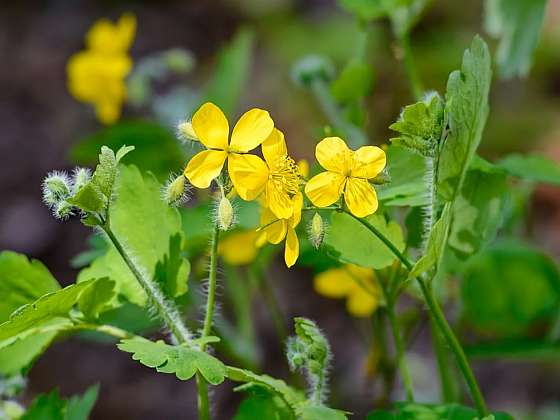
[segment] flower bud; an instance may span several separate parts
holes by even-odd
[[[85,185],[90,181],[91,177],[91,172],[89,168],[84,168],[78,167],[74,170],[73,177],[73,193],[75,194]]]
[[[69,217],[73,215],[73,212],[74,206],[64,200],[60,201],[59,201],[55,208],[53,210],[54,216],[59,219],[61,220],[65,220],[69,218]]]
[[[43,183],[43,200],[48,207],[55,208],[60,201],[66,199],[70,195],[71,183],[66,173],[62,172],[51,172],[45,179]]]
[[[229,199],[225,197],[222,197],[219,204],[218,209],[218,220],[219,226],[221,230],[226,231],[230,229],[233,223],[234,219],[234,211],[231,203]]]
[[[181,174],[174,179],[172,178],[170,179],[164,189],[163,194],[164,201],[169,205],[179,205],[183,203],[187,197],[186,178]]]
[[[179,124],[177,128],[179,138],[185,141],[189,140],[190,141],[199,141],[199,140],[194,130],[191,122],[189,121],[184,121],[180,123]]]
[[[324,236],[324,223],[322,218],[319,213],[315,213],[312,219],[309,230],[309,235],[311,243],[318,249],[322,243]]]

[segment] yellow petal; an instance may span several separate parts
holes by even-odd
[[[378,207],[378,202],[376,193],[373,187],[369,184],[367,180],[358,178],[348,178],[344,194],[345,202],[352,214],[358,217],[365,217],[374,213]]]
[[[221,255],[225,262],[231,265],[243,265],[248,264],[254,260],[257,254],[257,248],[256,243],[259,233],[253,230],[249,231],[232,233],[219,241],[218,252]]]
[[[130,13],[122,15],[117,24],[114,24],[107,19],[100,19],[91,27],[86,36],[86,43],[89,49],[104,53],[106,55],[126,52],[130,46],[134,38],[136,27],[136,18]]]
[[[306,194],[313,204],[319,207],[325,207],[332,204],[338,200],[342,192],[346,178],[344,176],[337,173],[327,171],[319,174],[310,179],[305,186],[305,192]]]
[[[208,102],[200,107],[195,113],[192,118],[192,125],[198,139],[208,148],[226,150],[228,146],[229,125],[227,120],[221,109],[212,103]]]
[[[347,301],[347,309],[349,313],[356,317],[369,317],[375,310],[378,307],[379,301],[378,297],[373,296],[360,288],[355,288],[349,295]]]
[[[275,161],[279,158],[287,156],[287,149],[283,133],[279,129],[274,128],[268,138],[263,142],[262,147],[262,152],[265,160],[270,168],[274,167]]]
[[[236,190],[241,198],[245,200],[253,200],[264,191],[269,174],[267,165],[262,159],[255,155],[230,153],[229,156],[228,167],[229,175]]]
[[[262,208],[261,219],[260,223],[266,235],[267,241],[273,244],[277,244],[281,242],[286,237],[288,225],[286,219],[278,219],[268,208]]]
[[[286,264],[288,268],[292,267],[298,259],[299,253],[299,243],[296,232],[293,228],[288,228],[287,233],[285,245],[285,251],[284,255]]]
[[[309,163],[304,159],[297,161],[297,166],[301,177],[306,178],[308,178],[309,174]]]
[[[243,114],[234,127],[231,138],[230,146],[230,150],[236,152],[247,152],[254,149],[266,140],[269,136],[274,128],[274,124],[268,112],[260,109],[254,108]]]
[[[347,296],[354,287],[354,281],[347,271],[343,268],[335,268],[322,272],[315,276],[314,281],[314,288],[316,292],[324,296],[334,298],[339,298]]]
[[[184,172],[184,174],[190,182],[193,185],[198,188],[208,188],[212,180],[219,176],[227,156],[226,151],[206,150],[194,156],[189,162]]]
[[[293,213],[293,201],[291,197],[284,191],[278,188],[274,180],[269,180],[266,184],[266,205],[277,218],[283,219],[287,219],[291,217]]]
[[[386,157],[385,153],[381,148],[374,146],[365,146],[360,148],[354,153],[354,157],[351,172],[352,177],[366,178],[367,179],[376,177],[384,168],[386,164]]]
[[[299,192],[293,197],[292,201],[293,205],[293,214],[291,218],[290,219],[290,225],[293,229],[294,228],[300,223],[303,204],[303,195]]]
[[[95,103],[95,110],[98,120],[102,123],[106,125],[114,124],[118,120],[120,116],[121,107],[119,102],[108,100],[110,101],[106,101]]]
[[[338,173],[345,174],[349,171],[353,152],[349,149],[344,141],[338,137],[327,137],[317,144],[315,154],[318,161],[322,167],[329,171]]]

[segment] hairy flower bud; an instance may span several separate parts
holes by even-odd
[[[182,174],[174,178],[171,176],[163,191],[163,197],[165,202],[169,205],[180,205],[186,200],[187,196],[187,189],[186,178]]]
[[[199,141],[199,140],[194,130],[191,122],[189,121],[184,121],[180,123],[179,124],[177,128],[179,138],[185,141]]]
[[[73,215],[74,206],[64,200],[62,200],[58,202],[58,204],[53,209],[53,213],[55,217],[61,220],[65,220],[69,218],[69,217]]]
[[[71,183],[66,173],[64,172],[56,172],[50,172],[43,182],[43,199],[46,205],[54,209],[61,200],[65,200],[70,195],[71,187]]]
[[[77,167],[73,173],[73,193],[75,194],[85,185],[90,181],[91,177],[91,171],[89,168],[85,168]]]
[[[230,229],[233,224],[234,220],[234,210],[231,203],[229,199],[223,196],[219,203],[218,208],[218,220],[219,226],[221,230],[226,231]]]
[[[325,229],[323,220],[319,213],[316,212],[313,217],[310,225],[309,232],[309,238],[312,244],[318,249],[322,243],[324,237]]]

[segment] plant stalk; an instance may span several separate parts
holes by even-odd
[[[404,64],[406,71],[407,75],[414,98],[418,101],[420,101],[424,92],[424,88],[419,76],[412,52],[410,44],[410,38],[408,33],[398,36],[398,42],[400,47],[402,51]]]

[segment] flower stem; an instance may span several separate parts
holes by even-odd
[[[438,327],[432,319],[431,326],[431,331],[433,346],[435,350],[438,372],[440,380],[441,396],[442,402],[449,403],[458,401],[457,388],[453,379],[455,372],[451,366],[449,366],[449,360],[445,345],[446,345],[440,332]]]
[[[204,323],[201,338],[205,338],[211,334],[215,304],[217,268],[219,232],[219,225],[216,221],[214,228],[211,241],[210,266],[209,272],[208,289]],[[198,406],[199,420],[210,420],[208,390],[208,384],[201,374],[197,373],[196,378],[198,397]],[[207,344],[203,343],[200,347],[201,351],[205,351]]]
[[[455,357],[462,374],[468,387],[474,403],[481,417],[485,417],[490,414],[479,386],[463,349],[446,319],[437,301],[434,297],[431,288],[425,279],[421,275],[417,279],[433,320],[444,337]],[[386,245],[389,249],[402,263],[410,272],[414,264],[386,237],[376,228],[364,219],[359,218],[353,215],[349,211],[342,209],[336,211],[343,211],[359,222],[371,232]]]
[[[421,100],[424,92],[424,88],[419,76],[415,63],[410,44],[410,37],[408,33],[405,33],[398,37],[398,42],[403,54],[403,59],[407,75],[411,88],[411,90],[416,100]]]
[[[397,318],[396,318],[394,301],[388,292],[387,287],[383,282],[379,282],[384,294],[386,302],[386,313],[390,323],[394,344],[395,344],[397,363],[405,391],[407,401],[411,402],[414,401],[414,394],[412,381],[408,367],[402,337]]]

